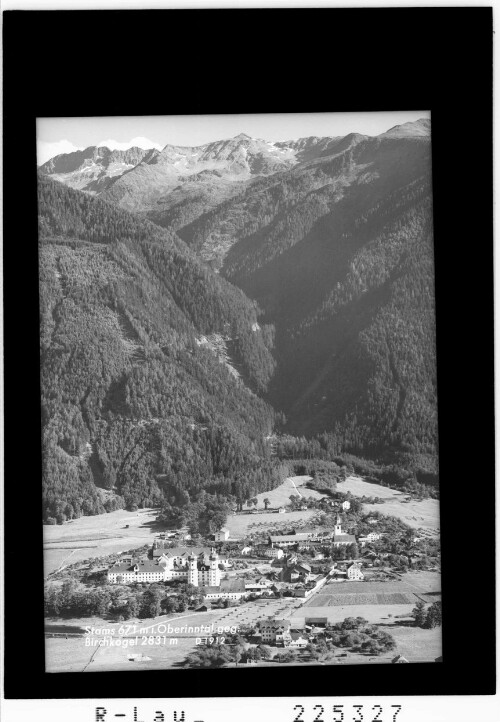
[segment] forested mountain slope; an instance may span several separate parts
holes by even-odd
[[[279,464],[271,461],[265,438],[273,428],[274,412],[254,391],[265,389],[275,365],[270,352],[272,331],[258,325],[256,307],[242,292],[208,270],[175,235],[93,197],[39,177],[40,292],[41,316],[41,367],[45,518],[63,519],[117,507],[123,503],[128,506],[158,504],[166,500],[184,504],[206,492],[245,498],[280,483]],[[240,370],[243,381],[200,340],[215,334],[226,340],[230,357]],[[104,494],[98,488],[114,492]]]
[[[292,168],[253,180],[242,192],[177,230],[179,235],[207,261],[265,309],[265,319],[276,327],[276,356],[278,365],[267,396],[276,409],[285,411],[289,433],[312,435],[328,432],[338,450],[367,455],[407,452],[437,457],[437,419],[431,171],[431,150],[427,121],[394,128],[375,139],[353,134],[342,139],[306,139],[295,144],[303,155]]]
[[[332,454],[345,453],[400,462],[418,457],[420,466],[437,470],[437,419],[430,123],[424,119],[395,127],[375,138],[355,133],[342,137],[309,137],[275,144],[242,136],[194,148],[169,147],[114,180],[100,196],[109,203],[90,207],[105,209],[105,223],[95,228],[91,217],[70,213],[71,224],[64,225],[65,211],[58,210],[59,233],[106,245],[107,253],[119,254],[123,272],[140,274],[126,282],[127,310],[149,338],[159,334],[165,321],[147,321],[167,303],[175,303],[170,325],[180,312],[197,334],[193,356],[217,349],[221,359],[227,352],[249,387],[288,417],[284,432],[320,439]],[[263,413],[258,434],[245,428],[243,434],[256,440],[273,413],[256,397],[251,397],[255,414]],[[149,393],[150,376],[134,392],[134,383],[126,387],[138,402]],[[235,403],[235,428],[240,429],[247,403]],[[163,300],[151,304],[151,293],[139,290],[152,282]],[[131,238],[122,238],[122,219],[136,228]],[[257,310],[247,299],[252,298],[264,312],[257,324]],[[220,405],[219,392],[228,404],[226,394],[216,388],[213,402]],[[43,223],[50,219],[52,201],[48,203]],[[54,235],[50,222],[43,233],[46,238]],[[136,218],[120,210],[120,206],[133,210]],[[124,280],[108,284],[123,288]],[[134,307],[128,297],[134,287]],[[87,196],[79,194],[79,208]]]

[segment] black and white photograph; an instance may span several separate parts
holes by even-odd
[[[143,117],[38,118],[37,127],[46,669],[53,673],[294,665],[345,665],[441,662],[441,579],[430,113],[406,112]]]
[[[496,703],[494,341],[492,8],[329,8],[204,8],[134,9],[134,2],[109,0],[106,9],[56,8],[57,0],[19,11],[7,0],[3,21],[3,297],[0,418],[5,554],[0,561],[5,647],[0,662],[2,719],[7,721],[242,722],[457,722],[494,717],[486,711]]]

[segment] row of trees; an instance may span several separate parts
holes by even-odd
[[[182,612],[201,604],[205,592],[204,588],[185,584],[168,585],[160,584],[124,586],[118,585],[103,585],[89,587],[72,579],[68,579],[61,584],[50,584],[45,588],[44,595],[45,615],[50,616],[58,616],[74,618],[96,616],[104,617],[114,621],[126,620],[136,618],[154,618],[163,614]]]

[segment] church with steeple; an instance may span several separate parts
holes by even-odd
[[[340,516],[337,514],[333,532],[333,536],[331,542],[332,546],[339,546],[351,544],[356,542],[355,536],[351,534],[347,534],[343,532],[341,522]]]

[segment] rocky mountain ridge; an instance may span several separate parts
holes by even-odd
[[[39,167],[39,172],[76,189],[83,190],[93,194],[97,194],[103,191],[116,179],[142,162],[150,162],[158,153],[157,149],[143,149],[135,146],[124,150],[112,150],[105,146],[91,146],[81,151],[76,151],[66,154],[59,154]]]
[[[370,137],[357,133],[336,137],[305,137],[294,140],[271,142],[240,133],[233,138],[211,142],[198,146],[182,146],[167,144],[162,150],[134,148],[123,151],[113,151],[108,148],[92,146],[82,151],[59,155],[40,166],[40,172],[71,187],[97,194],[107,192],[107,199],[129,210],[153,213],[155,222],[161,222],[161,211],[167,211],[167,223],[171,223],[169,201],[163,197],[174,192],[179,196],[179,187],[187,185],[181,199],[192,197],[192,183],[196,182],[204,203],[212,206],[238,193],[243,185],[258,177],[288,170],[301,163],[339,153]],[[383,135],[406,137],[430,135],[430,121],[422,119],[413,123],[396,126]],[[215,204],[209,200],[215,195]]]

